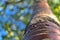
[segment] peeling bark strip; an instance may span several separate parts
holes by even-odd
[[[33,16],[31,20],[29,25],[28,25],[26,33],[24,35],[23,40],[60,40],[60,28],[59,27],[60,23],[57,19],[55,15],[54,15],[50,9],[49,4],[48,6],[47,0],[34,0],[35,2],[33,10],[33,15],[31,16]]]

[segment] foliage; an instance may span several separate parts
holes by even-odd
[[[33,9],[30,8],[32,4],[32,1],[30,0],[0,0],[0,40],[21,40],[23,35],[21,35],[25,32],[23,30],[25,29],[26,25],[28,22],[30,18],[32,11],[31,10]]]
[[[49,0],[49,4],[50,4],[52,10],[59,20],[60,22],[60,0]]]

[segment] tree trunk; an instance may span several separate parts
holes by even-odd
[[[60,22],[58,21],[56,17],[52,12],[50,9],[49,4],[48,6],[47,0],[34,0],[33,13],[32,18],[30,22],[24,35],[23,40],[60,40],[60,30],[59,25],[60,27]]]

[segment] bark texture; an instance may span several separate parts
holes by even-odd
[[[52,12],[47,2],[47,0],[34,0],[33,13],[32,18],[30,22],[24,35],[23,40],[60,40],[60,26],[59,28],[60,24],[60,23],[56,17]]]

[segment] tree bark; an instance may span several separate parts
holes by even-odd
[[[28,26],[24,35],[23,40],[60,40],[60,26],[59,28],[60,24],[60,23],[56,17],[52,12],[47,2],[47,0],[34,0],[33,13],[31,20]]]

